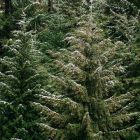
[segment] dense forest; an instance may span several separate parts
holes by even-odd
[[[0,0],[0,7],[0,140],[140,140],[140,0],[37,0]]]

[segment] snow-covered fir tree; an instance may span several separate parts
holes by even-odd
[[[135,97],[131,99],[131,110],[136,111],[134,112],[139,112],[139,91],[138,87],[139,83],[138,77],[139,73],[139,61],[137,61],[139,57],[139,51],[138,47],[139,37],[139,13],[138,4],[137,6],[133,5],[135,4],[136,1],[134,1],[134,3],[130,3],[130,1],[126,1],[128,0],[124,1],[120,1],[118,2],[114,1],[113,3],[109,3],[110,7],[110,12],[109,16],[110,16],[109,22],[108,22],[106,27],[109,29],[109,34],[113,40],[118,40],[124,42],[127,46],[126,50],[127,50],[123,58],[123,65],[127,66],[127,67],[124,74],[120,75],[122,83],[123,83],[123,89],[119,92],[124,93],[124,91],[125,91],[129,92]],[[139,135],[139,126],[134,133],[128,134],[128,136],[126,136],[126,139],[138,139]],[[134,124],[137,123],[137,118],[130,122]],[[129,136],[130,134],[130,138]]]
[[[139,44],[139,11],[134,5],[127,0],[79,0],[53,0],[53,10],[48,12],[49,6],[49,1],[39,0],[35,2],[17,0],[14,6],[18,9],[23,12],[22,19],[18,24],[21,30],[13,31],[14,38],[9,40],[7,44],[3,47],[4,53],[0,60],[0,123],[0,139],[5,140],[5,139],[40,140],[107,140],[134,140],[139,138],[139,126],[140,122],[139,115],[140,108],[139,97]],[[46,63],[41,63],[44,59],[44,53],[46,54],[45,59]],[[13,13],[13,19],[16,14]],[[35,29],[35,32],[29,29]],[[37,50],[38,48],[41,52]]]
[[[0,58],[1,67],[0,78],[0,139],[6,140],[7,139],[15,139],[32,140],[45,139],[41,133],[41,130],[39,130],[36,124],[39,122],[39,117],[36,112],[36,110],[34,106],[32,106],[32,102],[36,103],[38,100],[35,95],[40,93],[41,89],[41,79],[43,79],[43,76],[37,72],[35,68],[39,61],[42,56],[42,55],[39,51],[35,49],[35,45],[34,41],[35,35],[34,35],[36,31],[27,31],[26,28],[29,23],[30,23],[30,19],[26,19],[26,15],[23,11],[22,18],[22,20],[17,23],[19,26],[21,30],[16,30],[12,32],[15,37],[14,39],[10,39],[8,44],[3,47],[6,51],[5,52],[5,56],[2,57],[4,58]]]
[[[106,11],[109,6],[105,0],[94,1],[90,0],[90,13],[84,13],[82,17],[77,18],[79,22],[76,25],[75,31],[67,34],[65,41],[70,44],[70,47],[66,49],[60,49],[60,51],[56,52],[49,50],[46,51],[47,57],[48,55],[53,59],[49,65],[48,63],[47,75],[48,84],[44,88],[45,90],[41,92],[40,97],[42,104],[33,104],[37,107],[42,119],[42,124],[38,124],[42,129],[49,139],[60,140],[68,139],[69,140],[77,139],[84,140],[95,140],[124,139],[129,133],[134,132],[137,127],[134,120],[138,119],[139,113],[137,110],[132,110],[134,104],[133,100],[135,96],[131,91],[129,92],[123,90],[123,84],[120,77],[125,71],[125,65],[123,60],[127,55],[129,48],[126,42],[114,40],[110,37],[106,38],[106,34],[103,28],[108,19],[106,15]],[[117,17],[116,13],[111,8],[112,16]],[[119,18],[123,18],[125,17],[118,14]],[[53,71],[49,68],[53,66]],[[125,33],[126,35],[127,29]]]

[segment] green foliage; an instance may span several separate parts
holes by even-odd
[[[115,19],[117,23],[113,26],[117,29],[119,25],[124,27],[119,34],[124,33],[127,41],[131,35],[134,38],[135,29],[131,29],[134,18],[128,20],[125,14],[124,15],[120,15],[114,12],[111,13],[110,17],[106,17],[105,10],[100,10],[108,4],[104,1],[97,2],[94,2],[90,9],[90,13],[81,16],[76,22],[76,28],[67,34],[65,41],[71,46],[57,51],[47,50],[46,55],[53,59],[48,63],[47,74],[48,84],[43,88],[45,89],[39,96],[43,106],[38,107],[35,105],[40,113],[41,117],[44,118],[44,122],[39,126],[42,128],[49,138],[58,139],[75,139],[77,138],[82,140],[89,139],[95,140],[110,139],[124,139],[127,134],[131,132],[135,132],[137,127],[136,120],[139,115],[137,110],[133,110],[135,105],[135,97],[133,93],[124,89],[125,85],[123,83],[122,78],[125,74],[125,68],[128,64],[126,61],[132,56],[129,52],[128,45],[133,39],[129,42],[119,39],[114,36],[105,39],[107,33],[104,30],[107,22],[111,19]],[[136,19],[134,24],[136,27],[137,21]],[[53,67],[52,71],[49,69]]]
[[[0,59],[0,122],[2,122],[0,128],[0,138],[5,139],[15,138],[28,140],[73,140],[77,139],[84,140],[119,140],[123,139],[130,140],[134,140],[140,137],[139,115],[140,109],[140,60],[140,53],[139,44],[140,40],[139,25],[139,17],[138,13],[139,3],[137,0],[133,1],[129,0],[97,0],[83,0],[70,2],[70,0],[57,0],[53,1],[53,10],[48,14],[48,5],[41,0],[39,2],[23,1],[18,0],[13,4],[14,12],[7,17],[0,15],[0,29],[1,33],[0,38],[2,55]],[[24,13],[23,19],[21,13]],[[18,24],[14,23],[18,20]]]
[[[40,58],[38,57],[41,53],[33,48],[33,32],[31,31],[27,32],[26,27],[28,22],[25,17],[24,12],[23,15],[23,20],[22,20],[18,23],[21,28],[21,30],[15,31],[13,31],[14,36],[15,36],[14,40],[10,39],[10,44],[12,45],[5,45],[4,47],[7,51],[7,55],[3,56],[0,60],[2,67],[3,72],[0,72],[0,78],[1,76],[0,83],[1,88],[0,91],[0,120],[1,124],[0,129],[1,129],[0,134],[0,138],[5,139],[9,139],[16,138],[29,140],[42,139],[41,130],[38,129],[37,124],[39,117],[36,112],[35,106],[34,108],[30,103],[38,101],[37,97],[36,99],[36,94],[39,94],[41,85],[40,86],[41,82],[40,79],[43,78],[40,74],[36,72],[35,68],[37,64],[36,60]]]
[[[38,32],[39,31],[37,35],[37,39],[38,47],[41,51],[45,53],[45,52],[47,49],[58,50],[58,49],[63,47],[66,46],[65,42],[63,41],[65,36],[64,34],[66,31],[68,26],[66,24],[64,20],[64,19],[63,15],[49,14],[51,15],[46,15],[45,24],[44,22],[44,27],[38,28]]]
[[[140,9],[140,1],[138,0],[127,0],[132,3],[137,7]]]
[[[13,1],[12,2],[14,7],[15,5],[15,8],[22,8],[27,6],[32,3],[30,2],[32,1],[26,0],[15,0]]]
[[[125,140],[138,140],[139,136],[140,138],[139,133],[135,132],[133,133],[132,133],[128,136],[125,137]]]

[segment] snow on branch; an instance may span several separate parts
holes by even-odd
[[[125,104],[132,98],[134,97],[131,95],[132,94],[128,92],[128,93],[122,95],[118,97],[113,96],[106,100],[105,99],[106,107],[112,112],[113,112],[119,109],[120,108],[122,108],[124,104]]]

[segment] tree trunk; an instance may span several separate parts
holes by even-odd
[[[12,4],[11,0],[5,0],[5,14],[7,14],[7,15],[12,13]]]
[[[48,12],[51,12],[53,9],[53,0],[49,0],[48,3]]]

